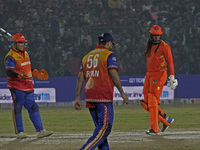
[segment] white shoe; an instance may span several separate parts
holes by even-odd
[[[27,137],[27,135],[23,132],[21,132],[17,134],[17,139],[23,139]]]
[[[147,131],[146,134],[149,135],[158,135],[160,134],[153,131],[155,130],[151,129]]]
[[[53,134],[53,131],[47,131],[44,129],[38,132],[37,133],[37,138],[41,138],[49,136]]]

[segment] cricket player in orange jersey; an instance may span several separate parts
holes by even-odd
[[[113,105],[113,88],[115,84],[120,93],[124,102],[128,104],[128,98],[124,92],[121,85],[120,79],[117,72],[118,68],[115,55],[114,53],[110,51],[115,43],[112,36],[108,33],[105,33],[99,36],[99,45],[93,50],[83,57],[82,61],[82,65],[78,77],[76,91],[76,99],[74,105],[74,109],[81,110],[81,91],[84,79],[85,81],[85,86],[84,90],[85,96],[86,106],[89,110],[95,125],[95,129],[92,136],[88,140],[81,148],[81,150],[93,150],[98,147],[99,150],[109,150],[109,147],[107,138],[111,131],[113,123],[114,116]]]
[[[159,121],[163,123],[163,127],[161,131],[164,132],[174,120],[173,118],[169,117],[161,110],[160,105],[160,98],[162,91],[164,85],[167,79],[167,64],[169,69],[170,74],[168,83],[167,85],[171,87],[172,91],[173,90],[177,87],[178,83],[177,79],[175,79],[174,74],[174,67],[172,54],[170,46],[161,39],[162,35],[162,30],[160,26],[156,25],[154,25],[150,30],[150,37],[146,47],[145,54],[147,61],[146,75],[145,78],[143,91],[144,97],[144,101],[142,100],[141,99],[140,103],[145,109],[146,110],[150,112],[150,130],[146,132],[146,134],[155,135],[159,134],[159,128],[158,123]]]
[[[13,44],[12,48],[11,49],[8,53],[5,58],[5,65],[7,76],[7,86],[9,89],[11,93],[13,100],[12,110],[13,114],[13,120],[15,132],[17,134],[17,138],[20,139],[26,138],[27,136],[24,132],[24,130],[22,118],[22,108],[24,107],[28,110],[29,116],[34,126],[37,133],[37,137],[40,138],[48,136],[53,134],[53,131],[46,131],[43,127],[38,106],[34,99],[33,78],[33,76],[39,79],[40,80],[47,80],[48,76],[48,73],[43,69],[42,68],[39,72],[36,68],[32,72],[30,58],[28,52],[26,51],[25,44],[25,43],[29,42],[25,39],[25,36],[21,33],[17,33],[12,36],[11,40]]]

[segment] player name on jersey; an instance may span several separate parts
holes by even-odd
[[[99,70],[93,70],[91,71],[86,71],[86,77],[99,77]]]

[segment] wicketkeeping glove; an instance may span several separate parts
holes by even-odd
[[[167,85],[169,88],[170,86],[172,90],[176,89],[178,85],[178,80],[174,78],[174,75],[170,75],[169,78],[169,80],[167,81]]]
[[[43,69],[39,70],[39,71],[36,69],[34,69],[32,73],[32,75],[40,80],[47,80],[49,76],[48,75],[47,71]]]

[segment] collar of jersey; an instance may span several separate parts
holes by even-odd
[[[107,49],[105,46],[99,45],[95,47],[97,48],[95,49]]]

